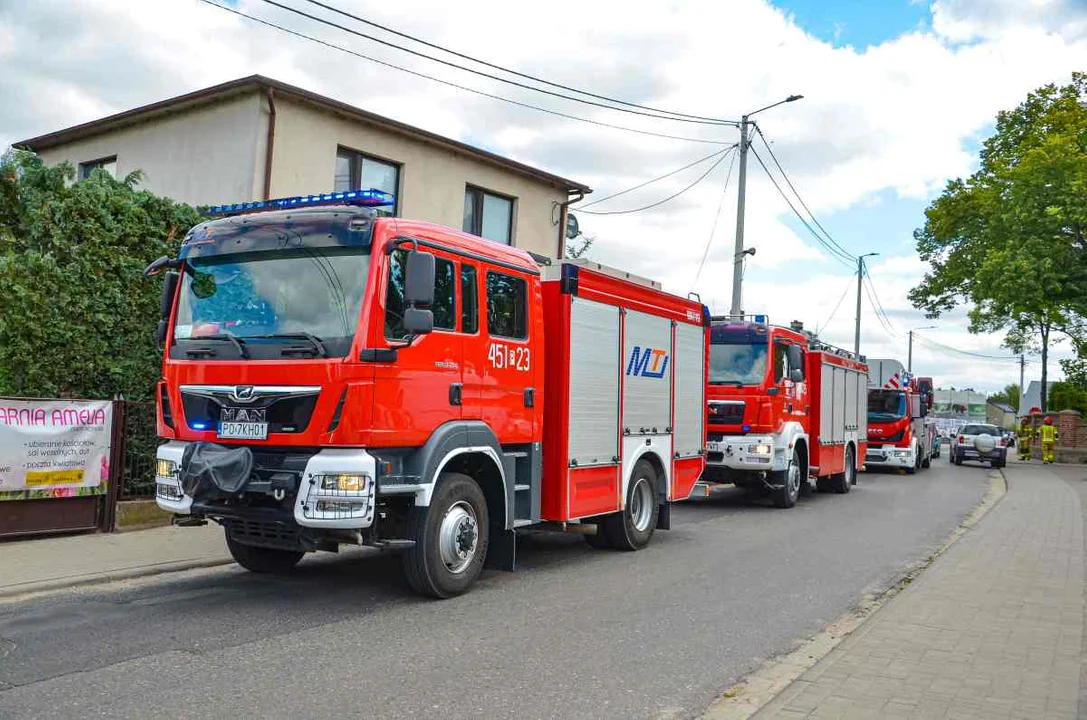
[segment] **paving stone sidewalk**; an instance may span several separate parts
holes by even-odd
[[[1079,709],[1084,612],[1084,527],[1080,492],[1070,483],[1087,482],[1087,469],[1046,470],[1043,466],[1014,463],[1005,468],[1009,491],[978,525],[932,564],[914,583],[880,609],[863,626],[756,714],[755,718],[1020,718],[1024,719],[1077,718]]]

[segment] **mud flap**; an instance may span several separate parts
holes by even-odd
[[[484,564],[485,568],[511,572],[515,570],[516,556],[516,531],[497,528],[492,526],[490,534],[487,553]]]
[[[670,517],[671,503],[665,502],[660,504],[656,528],[663,530],[670,530]]]

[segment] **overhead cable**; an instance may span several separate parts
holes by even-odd
[[[641,207],[627,210],[613,211],[593,211],[579,210],[580,213],[602,216],[630,214],[640,212],[657,207],[666,203],[685,193],[697,185],[709,175],[727,156],[731,150],[728,150],[723,154],[701,175],[691,183],[677,192],[663,199]]]
[[[284,33],[328,47],[382,66],[435,82],[453,88],[513,105],[564,118],[597,126],[659,138],[714,145],[725,145],[726,141],[680,136],[633,128],[581,117],[504,97],[462,85],[382,60],[251,15],[211,0],[198,0],[203,3]]]
[[[708,255],[716,230],[732,173],[736,158],[736,153],[732,157],[717,209],[708,239],[693,282],[691,286],[692,292],[699,279]]]
[[[468,61],[535,82],[628,107],[675,117],[661,119],[687,119],[692,121],[737,126],[737,121],[690,114],[661,109],[617,99],[548,80],[509,68],[456,51],[348,12],[317,0],[305,0],[311,4],[391,34]],[[393,45],[406,51],[412,51]],[[427,58],[431,56],[420,55]]]
[[[865,292],[868,297],[872,307],[873,313],[886,332],[892,337],[897,337],[898,333],[893,330],[888,321],[880,311],[875,297],[871,288],[871,282],[862,282]]]
[[[692,162],[682,167],[637,185],[612,194],[582,205],[577,206],[579,211],[597,204],[601,203],[647,186],[672,176],[731,150],[738,146],[735,144],[730,147],[720,150]]]
[[[914,336],[923,342],[935,348],[955,354],[972,358],[996,361],[1009,361],[1020,362],[1020,356],[999,356],[991,355],[964,350],[940,343],[924,336],[914,330]]]
[[[856,272],[850,278],[845,287],[837,303],[827,319],[821,326],[817,326],[816,333],[818,336],[820,329],[825,330],[833,319],[853,284],[854,277],[856,276]]]
[[[883,318],[889,326],[894,326],[883,307],[875,287],[874,282],[867,267],[865,267],[864,272],[866,276],[873,295],[875,305],[878,309],[877,312],[882,315]]]
[[[760,138],[785,181],[793,192],[800,204],[807,212],[812,221],[822,232],[826,239],[845,255],[849,259],[855,261],[856,257],[839,244],[821,224],[810,210],[782,167],[760,127],[756,123],[755,128]]]

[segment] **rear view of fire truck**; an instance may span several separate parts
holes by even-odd
[[[179,258],[155,261],[148,273],[167,271],[158,336],[165,352],[158,393],[158,425],[157,502],[184,526],[220,522],[235,561],[254,572],[284,572],[309,552],[358,543],[402,552],[405,575],[415,591],[435,597],[451,597],[469,588],[485,565],[514,569],[516,529],[534,527],[580,531],[593,545],[633,551],[648,543],[656,527],[668,528],[670,501],[686,498],[703,468],[707,328],[702,305],[662,292],[657,284],[590,263],[547,263],[522,251],[434,224],[378,217],[373,206],[392,202],[378,191],[355,191],[218,208],[230,217],[199,224],[184,240]]]

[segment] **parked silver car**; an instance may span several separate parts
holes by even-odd
[[[965,461],[987,462],[994,468],[1004,467],[1006,463],[1007,447],[1007,441],[1003,434],[1002,429],[994,425],[982,424],[970,424],[962,427],[959,431],[951,448],[951,460],[953,464],[960,465]]]

